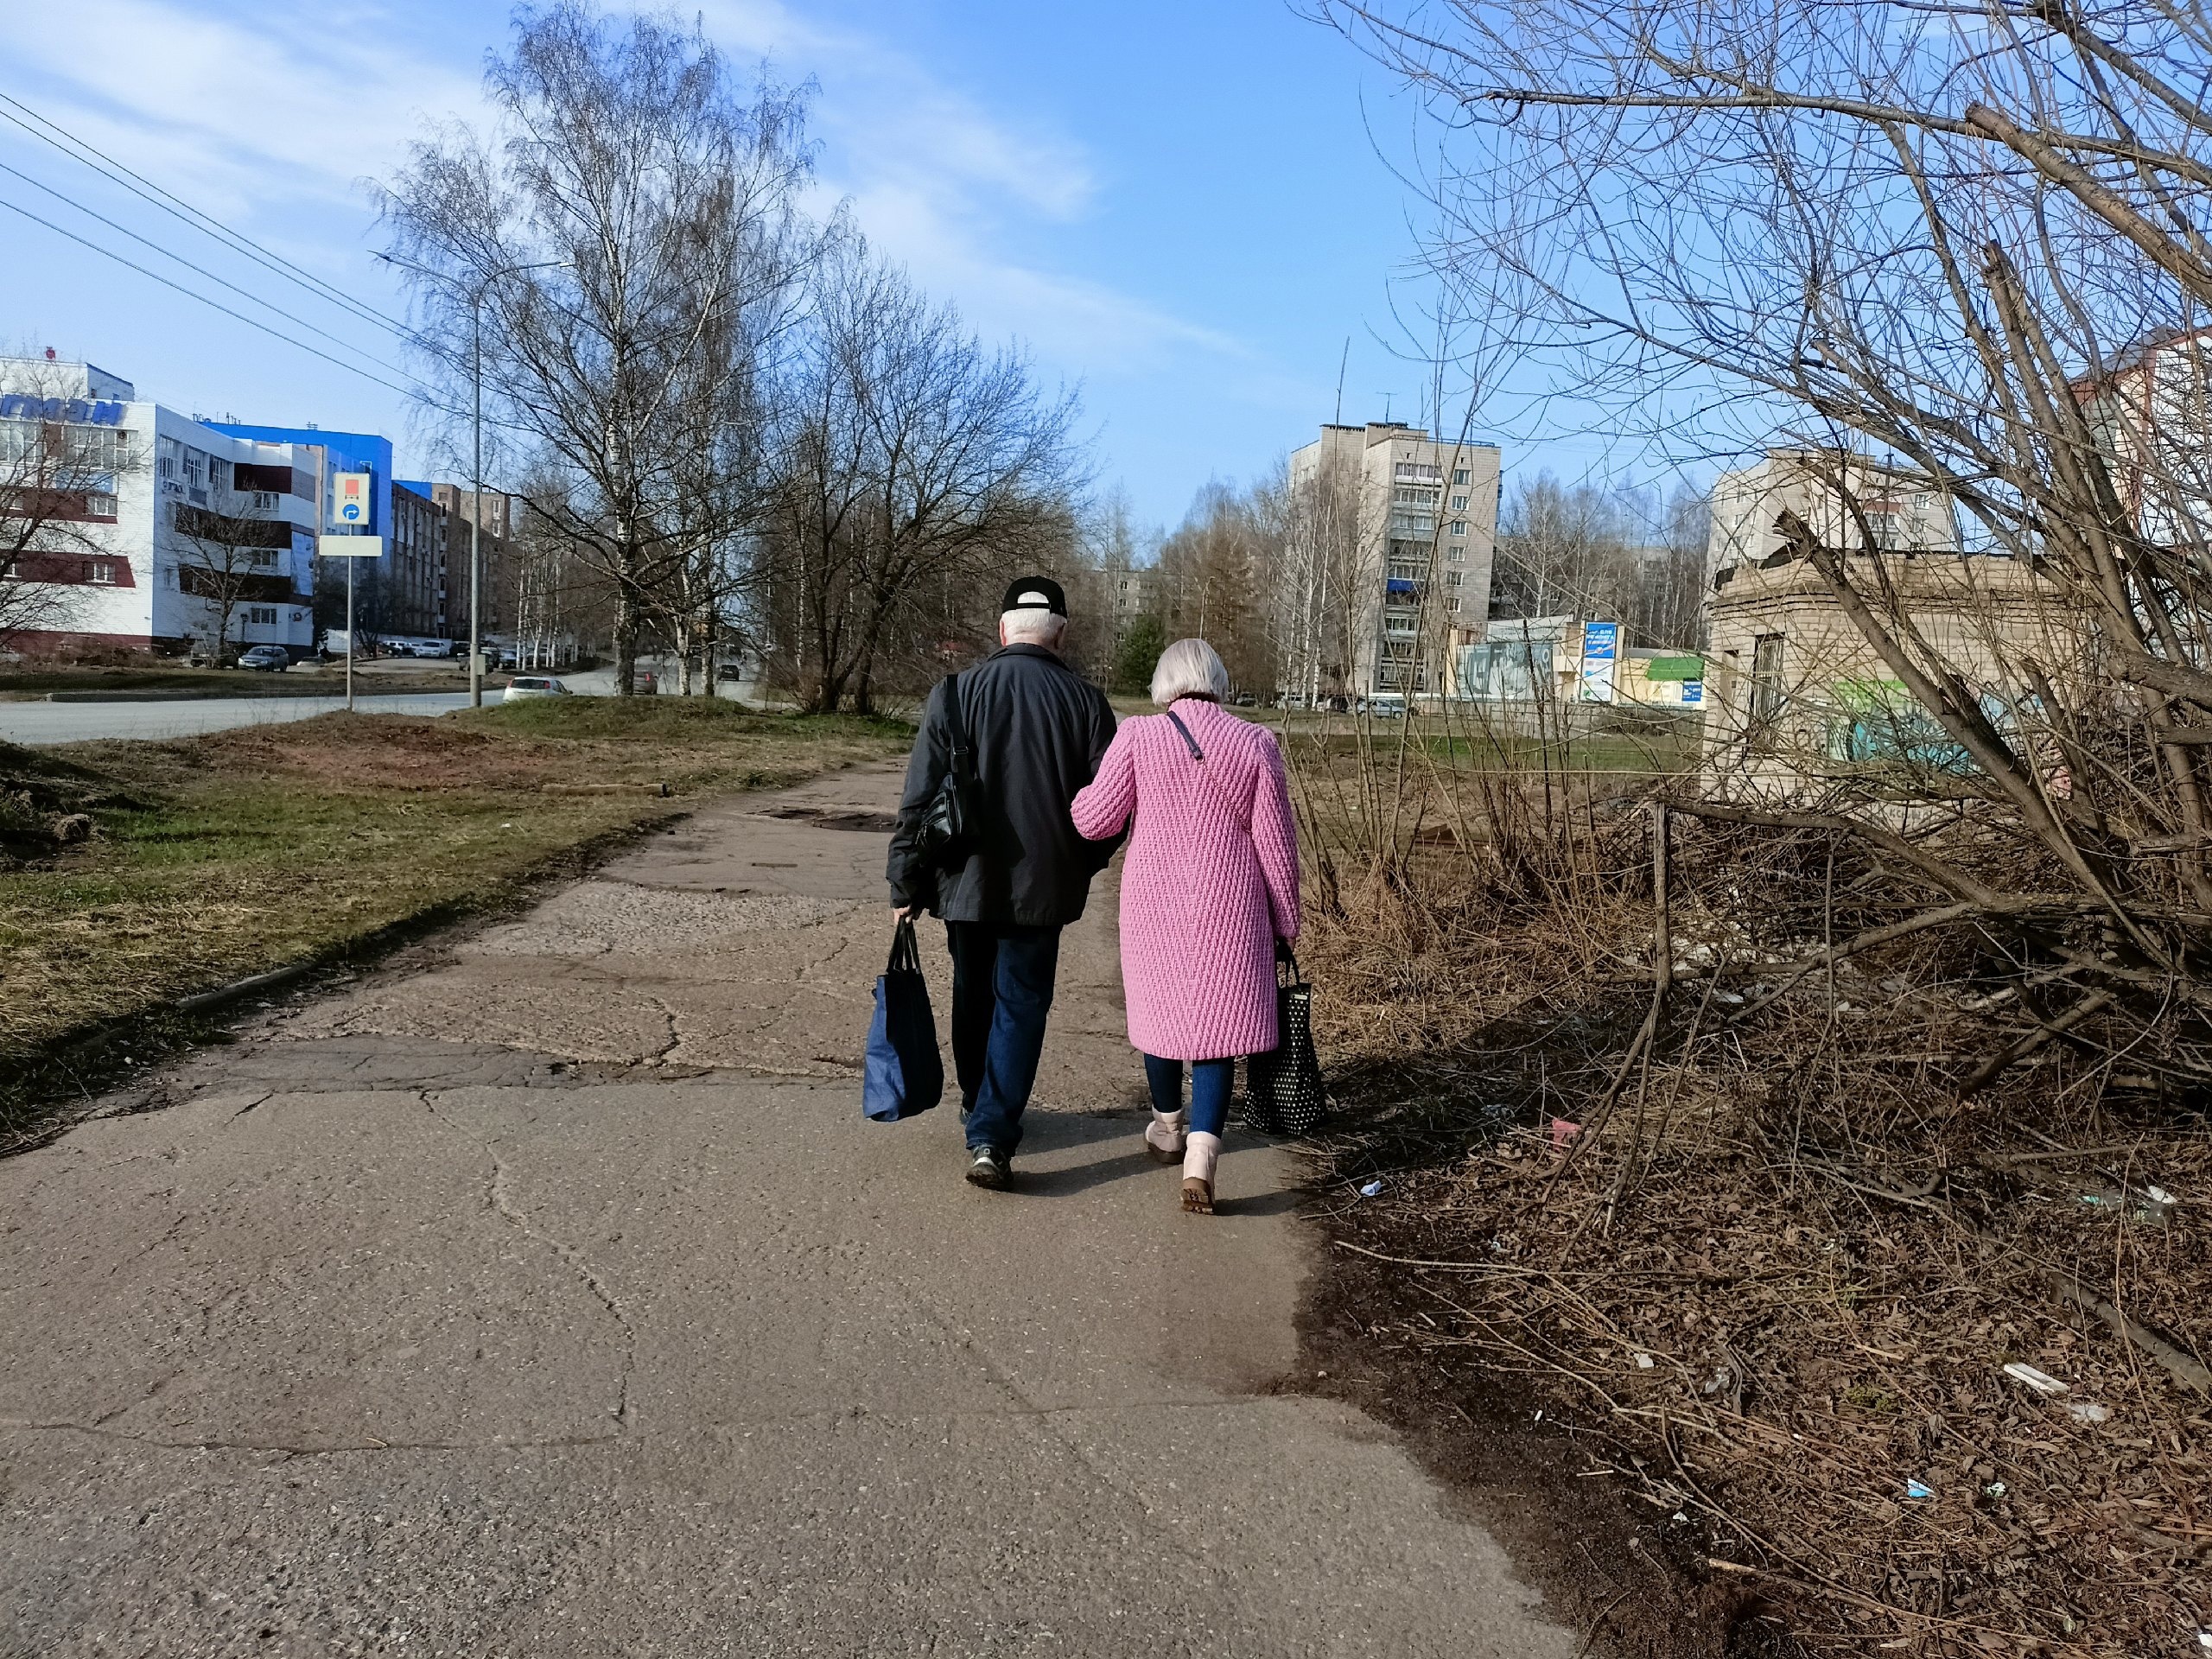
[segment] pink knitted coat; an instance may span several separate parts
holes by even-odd
[[[1143,1053],[1189,1061],[1268,1052],[1277,1046],[1274,941],[1299,934],[1300,906],[1296,836],[1279,747],[1272,732],[1203,700],[1184,699],[1174,707],[1205,755],[1201,765],[1165,715],[1122,721],[1092,781],[1071,805],[1075,827],[1088,839],[1104,839],[1135,816],[1121,881],[1120,931],[1129,1039]]]

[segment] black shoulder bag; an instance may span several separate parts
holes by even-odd
[[[943,681],[942,710],[949,753],[947,770],[924,810],[915,836],[917,851],[923,864],[942,868],[959,864],[972,852],[980,831],[981,817],[977,804],[973,761],[961,709],[959,677],[957,673]]]

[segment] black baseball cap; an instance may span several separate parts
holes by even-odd
[[[1001,608],[1002,612],[1029,609],[1042,609],[1065,618],[1067,614],[1065,591],[1059,583],[1047,576],[1026,576],[1014,582],[1007,591]]]

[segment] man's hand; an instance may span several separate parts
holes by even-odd
[[[895,922],[904,922],[914,919],[920,913],[921,906],[918,904],[901,906],[893,906],[892,912]]]

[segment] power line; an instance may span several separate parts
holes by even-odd
[[[0,205],[81,245],[234,319],[334,365],[408,397],[424,395],[420,383],[412,387],[402,385],[333,355],[236,310],[28,210],[16,203],[0,197]]]
[[[0,102],[22,112],[22,117],[0,108],[0,118],[160,209],[321,299],[409,340],[413,338],[406,327],[229,227],[70,132],[16,97],[0,92]]]
[[[195,264],[160,244],[101,214],[58,190],[1,162],[0,172],[5,172],[114,231],[198,274],[241,297],[335,344],[345,345],[316,324],[275,305],[214,272]],[[369,362],[392,373],[405,375],[408,372],[356,347],[346,346]]]

